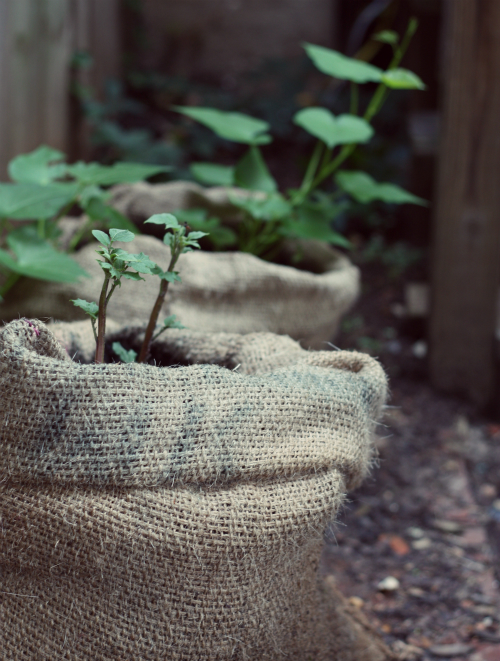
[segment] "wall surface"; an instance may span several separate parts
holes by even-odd
[[[265,58],[285,57],[300,54],[302,42],[306,41],[328,46],[332,46],[334,5],[333,0],[209,0],[142,0],[148,45],[148,65],[170,72],[187,76],[195,74],[236,75],[240,72],[254,68]]]

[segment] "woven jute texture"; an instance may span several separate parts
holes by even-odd
[[[268,334],[232,335],[172,331],[154,347],[156,359],[183,365],[175,368],[130,364],[80,364],[70,359],[84,333],[82,324],[55,325],[52,332],[42,322],[18,320],[0,330],[0,657],[8,661],[212,660],[383,661],[392,657],[383,644],[350,614],[343,600],[317,577],[323,530],[335,515],[344,494],[365,476],[371,460],[371,433],[386,396],[386,377],[377,362],[365,355],[348,352],[308,352],[288,338]],[[117,329],[111,335],[133,344],[137,331]]]
[[[164,312],[175,314],[186,327],[205,331],[242,333],[264,331],[288,335],[300,341],[305,348],[326,349],[326,342],[333,339],[341,318],[356,298],[359,290],[359,271],[340,253],[319,242],[302,242],[300,249],[307,270],[267,262],[249,254],[237,252],[212,253],[196,251],[182,256],[177,264],[184,283],[170,288]],[[21,316],[69,321],[84,318],[84,314],[70,303],[70,299],[79,298],[97,301],[102,283],[102,274],[96,262],[96,244],[90,244],[76,254],[75,259],[93,276],[73,285],[37,282],[32,280],[20,281],[0,305],[0,319],[8,321]],[[139,224],[152,214],[192,206],[204,206],[224,217],[234,216],[235,209],[228,199],[228,189],[205,189],[193,183],[175,182],[161,185],[142,184],[117,188],[113,198],[115,205]],[[149,286],[142,283],[128,283],[123,291],[117,290],[110,301],[109,316],[119,322],[126,323],[147,318],[154,302],[158,285],[152,282]],[[165,268],[169,261],[169,249],[158,239],[141,236],[128,246],[133,253],[143,251]]]

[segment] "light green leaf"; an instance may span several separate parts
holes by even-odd
[[[415,89],[424,90],[426,87],[422,80],[414,73],[406,69],[399,68],[397,69],[392,69],[385,72],[382,77],[382,81],[387,87],[395,89]]]
[[[128,242],[132,241],[135,237],[134,233],[127,230],[116,228],[110,228],[109,233],[110,237],[113,242],[117,241],[118,242]]]
[[[68,167],[68,173],[70,174],[82,184],[91,185],[109,186],[120,183],[134,183],[143,180],[160,173],[170,171],[171,167],[165,166],[123,162],[109,166],[101,165],[97,163],[85,163],[80,161],[75,164]]]
[[[235,185],[234,174],[234,167],[220,165],[212,163],[195,163],[190,165],[190,170],[195,179],[204,185],[219,186],[231,186]]]
[[[351,114],[344,114],[336,117],[328,110],[324,108],[307,108],[296,113],[293,120],[295,124],[299,125],[308,132],[326,143],[331,148],[337,145],[355,143],[364,143],[371,139],[374,132],[373,128],[362,118]]]
[[[15,256],[15,260],[7,251],[0,251],[0,262],[16,273],[37,279],[58,282],[74,282],[83,276],[89,276],[87,272],[65,253],[59,252],[48,242],[40,238],[34,226],[24,226],[16,229],[9,234],[7,238],[8,246]]]
[[[118,342],[113,342],[112,347],[115,354],[119,357],[122,362],[127,363],[134,363],[138,353],[133,350],[127,350]]]
[[[22,154],[11,160],[8,166],[8,171],[9,175],[13,181],[21,183],[33,183],[41,185],[46,185],[65,175],[67,170],[67,165],[63,163],[56,163],[66,158],[62,152],[43,145],[28,154]]]
[[[201,231],[192,231],[194,232],[190,232],[187,236],[187,240],[190,241],[196,241],[205,236],[208,236],[208,233]]]
[[[234,172],[234,179],[236,185],[246,189],[274,193],[277,189],[277,183],[270,173],[258,147],[252,145],[245,155],[244,155],[237,165]]]
[[[379,200],[389,203],[400,204],[409,203],[423,206],[427,206],[428,203],[423,199],[410,193],[397,185],[390,183],[377,183],[371,176],[364,172],[360,171],[341,171],[336,174],[335,180],[338,186],[358,201],[362,203],[368,203],[374,200]]]
[[[185,329],[186,327],[179,322],[176,317],[176,315],[171,315],[164,319],[163,325],[165,329],[166,328]]]
[[[164,271],[158,266],[153,270],[153,274],[158,276],[160,279],[165,280],[170,283],[181,282],[181,278],[178,272],[172,271]]]
[[[392,45],[396,45],[399,40],[399,36],[395,31],[389,30],[385,30],[375,34],[372,38],[373,40]]]
[[[308,56],[310,57],[317,68],[322,72],[335,78],[349,80],[357,83],[376,82],[380,82],[383,73],[381,69],[372,65],[356,59],[350,58],[336,51],[327,48],[305,43],[304,47]]]
[[[160,214],[155,214],[145,221],[145,223],[149,223],[163,225],[165,226],[165,229],[175,229],[181,227],[177,219],[173,214],[167,213],[162,213]]]
[[[262,120],[256,119],[243,113],[223,111],[211,108],[204,108],[177,106],[173,108],[180,113],[203,124],[212,130],[220,137],[231,141],[249,144],[267,144],[271,141],[271,137],[265,133],[271,128],[268,123]]]
[[[98,314],[98,307],[97,303],[93,302],[89,302],[85,300],[81,299],[74,299],[70,301],[77,307],[79,307],[84,310],[85,313],[89,315],[92,319],[97,320]]]
[[[0,217],[9,218],[17,220],[30,220],[47,219],[53,217],[65,206],[75,199],[78,191],[78,185],[70,183],[53,183],[45,185],[26,183],[13,184],[9,183],[0,183]]]
[[[105,246],[109,246],[111,245],[111,241],[108,235],[105,233],[99,230],[93,230],[91,234],[95,237],[98,242]]]

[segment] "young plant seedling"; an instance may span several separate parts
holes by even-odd
[[[90,317],[96,344],[95,363],[104,363],[106,312],[109,301],[116,287],[121,285],[121,279],[144,280],[141,274],[158,276],[160,280],[159,292],[151,313],[137,362],[144,362],[148,359],[152,341],[169,328],[184,328],[176,319],[175,315],[171,315],[165,319],[161,328],[155,333],[159,315],[165,299],[169,283],[182,280],[174,268],[180,255],[200,247],[197,240],[208,234],[201,232],[187,232],[189,228],[180,224],[172,214],[156,214],[145,222],[163,225],[167,231],[164,237],[164,243],[170,247],[171,257],[168,268],[165,272],[144,253],[132,254],[113,246],[114,242],[131,242],[135,235],[127,230],[110,229],[109,236],[104,232],[95,229],[92,234],[102,246],[96,251],[103,259],[97,260],[104,273],[104,282],[100,294],[99,304],[81,299],[72,300],[75,306],[80,307]],[[137,355],[135,351],[126,349],[116,341],[112,346],[114,352],[125,362],[135,362]]]
[[[174,317],[167,317],[162,328],[154,335],[161,309],[164,303],[169,284],[177,281],[181,283],[181,278],[174,268],[181,254],[191,251],[195,248],[200,248],[198,240],[208,234],[204,232],[198,231],[187,233],[190,228],[180,224],[175,216],[167,213],[153,215],[145,223],[164,225],[166,232],[163,242],[170,247],[171,257],[168,268],[164,272],[157,264],[152,273],[161,279],[158,295],[151,314],[139,356],[138,363],[145,362],[149,356],[151,342],[169,327],[179,327]]]
[[[121,286],[122,278],[134,280],[144,280],[140,274],[152,274],[154,269],[159,268],[144,253],[132,254],[114,246],[114,242],[129,242],[133,240],[135,235],[127,230],[112,228],[108,234],[96,229],[92,233],[101,246],[96,252],[104,259],[97,260],[104,273],[104,280],[98,304],[80,299],[73,300],[74,305],[81,308],[90,316],[96,344],[95,363],[104,363],[106,312],[109,301],[117,286]]]

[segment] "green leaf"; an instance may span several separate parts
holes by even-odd
[[[268,123],[262,120],[256,119],[245,114],[236,112],[228,112],[210,108],[187,107],[183,106],[177,106],[173,109],[186,116],[197,121],[206,126],[216,133],[221,138],[236,142],[248,144],[267,144],[271,141],[271,137],[266,133],[270,127]]]
[[[377,67],[359,60],[348,57],[336,51],[327,48],[306,43],[304,46],[307,54],[312,60],[315,66],[322,72],[335,78],[349,80],[357,83],[376,82],[381,81],[383,71]]]
[[[382,76],[382,81],[387,87],[395,89],[415,89],[424,90],[426,87],[422,80],[414,73],[406,69],[400,68],[387,70]]]
[[[300,238],[314,239],[347,248],[351,248],[351,244],[346,238],[331,227],[331,221],[347,208],[347,204],[333,204],[330,202],[321,200],[316,202],[309,200],[305,200],[296,210],[296,215],[288,219],[284,224],[284,234],[289,237]]]
[[[234,167],[220,165],[212,163],[195,163],[190,165],[190,170],[195,179],[204,185],[219,186],[231,186],[235,185],[235,178]]]
[[[165,280],[170,283],[178,282],[182,281],[180,276],[178,272],[172,271],[164,271],[158,266],[153,270],[153,274],[158,276],[160,279]]]
[[[252,145],[248,151],[239,162],[236,167],[234,173],[234,180],[236,185],[250,190],[264,191],[271,194],[277,190],[277,183],[270,173],[258,147]]]
[[[392,183],[377,183],[371,176],[364,172],[360,171],[341,171],[336,174],[335,180],[338,186],[359,202],[364,203],[368,203],[374,200],[380,200],[387,203],[400,204],[409,203],[424,206],[428,204],[425,200],[408,192],[402,188]]]
[[[95,237],[98,242],[105,246],[109,246],[111,245],[111,241],[108,235],[105,233],[99,230],[93,230],[91,234]]]
[[[170,171],[171,167],[165,166],[123,162],[109,166],[101,165],[97,163],[85,163],[80,161],[75,164],[68,167],[68,173],[70,174],[82,184],[91,185],[108,186],[121,183],[134,183],[143,180],[160,173]]]
[[[389,30],[384,30],[372,36],[373,40],[392,45],[396,45],[399,40],[399,35],[395,31]]]
[[[173,214],[167,213],[160,214],[155,214],[145,221],[145,223],[149,223],[163,225],[165,226],[165,229],[176,229],[180,227],[180,225],[177,219]]]
[[[6,251],[0,251],[0,263],[18,274],[38,279],[59,282],[76,282],[80,277],[90,275],[65,253],[59,252],[48,242],[39,237],[35,227],[31,225],[17,228],[8,235],[7,240],[8,246],[15,256],[16,260]]]
[[[85,313],[89,315],[92,319],[97,320],[98,314],[98,307],[97,303],[93,302],[89,302],[82,299],[75,299],[71,301],[74,305],[83,309]]]
[[[247,212],[250,216],[258,220],[271,221],[279,220],[285,218],[291,214],[292,208],[289,202],[278,193],[266,196],[264,199],[253,197],[244,198],[236,195],[230,196],[230,199],[233,204]]]
[[[337,145],[355,143],[364,143],[371,139],[374,132],[373,128],[363,118],[349,114],[344,114],[336,117],[328,110],[324,108],[307,108],[296,113],[293,120],[295,124],[299,125],[311,134],[324,142],[331,148]]]
[[[118,342],[113,342],[112,347],[115,354],[119,357],[122,362],[127,363],[134,363],[138,353],[133,350],[127,350]]]
[[[163,325],[165,329],[166,328],[185,329],[186,327],[179,322],[176,317],[176,315],[171,315],[164,319]]]
[[[53,183],[45,185],[26,183],[13,184],[9,183],[0,183],[0,217],[18,220],[30,220],[47,219],[52,217],[73,200],[75,200],[78,192],[78,185],[70,183]]]
[[[192,231],[194,232],[190,232],[187,236],[187,240],[190,241],[195,241],[205,236],[208,236],[208,233],[201,231]]]
[[[93,220],[103,224],[108,227],[113,227],[119,229],[125,229],[137,235],[139,232],[138,228],[126,217],[114,208],[107,205],[100,199],[95,197],[90,199],[84,209],[87,215]]]
[[[110,228],[109,233],[110,237],[113,242],[117,241],[118,242],[128,242],[132,241],[135,237],[134,233],[127,230],[116,228]]]
[[[136,281],[140,281],[140,280],[144,281],[144,278],[141,277],[138,272],[133,272],[127,271],[122,274],[119,274],[120,276],[122,275],[124,278]],[[113,276],[116,277],[118,276]]]
[[[46,185],[65,175],[67,170],[67,165],[63,163],[56,163],[66,158],[62,152],[43,145],[29,153],[20,155],[11,160],[8,166],[8,171],[9,175],[13,181],[21,183],[33,183],[41,185]]]

